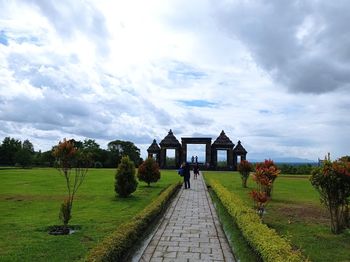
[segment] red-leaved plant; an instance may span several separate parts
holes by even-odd
[[[271,198],[272,189],[273,183],[277,177],[280,173],[280,171],[277,167],[272,160],[266,160],[262,163],[258,163],[256,166],[256,170],[253,176],[253,180],[255,181],[257,186],[256,190],[251,190],[250,195],[255,203],[255,207],[261,219],[264,213],[265,209],[268,202]]]
[[[253,180],[257,183],[258,191],[266,193],[267,197],[271,197],[272,190],[273,186],[273,183],[277,177],[280,173],[280,171],[273,161],[273,160],[268,159],[270,160],[265,160],[265,161],[256,165],[256,170],[253,176]]]
[[[252,197],[255,204],[255,208],[260,218],[262,219],[264,212],[266,206],[268,201],[269,201],[269,198],[265,192],[260,192],[256,190],[252,190],[250,193],[251,197]]]

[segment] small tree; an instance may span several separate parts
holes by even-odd
[[[160,178],[160,174],[159,167],[156,161],[152,158],[148,158],[139,166],[138,170],[138,174],[137,175],[139,180],[146,182],[150,187],[150,183],[155,182],[157,182]]]
[[[319,193],[321,202],[326,206],[329,211],[331,220],[331,231],[336,234],[340,233],[347,227],[349,227],[349,208],[350,186],[350,162],[347,161],[347,158],[343,158],[333,162],[326,159],[321,167],[318,167],[313,170],[310,179],[311,183]]]
[[[67,234],[69,233],[68,224],[71,217],[72,208],[75,195],[78,189],[82,184],[86,177],[88,170],[89,162],[89,158],[84,152],[80,150],[75,147],[73,142],[65,139],[61,142],[54,148],[53,155],[56,159],[56,167],[65,180],[67,189],[67,196],[61,206],[59,216],[60,219],[63,223],[63,233]]]
[[[280,173],[280,171],[277,166],[276,166],[272,160],[265,160],[265,161],[256,165],[256,170],[253,176],[253,180],[257,183],[257,190],[260,192],[265,192],[267,196],[267,197],[271,197],[272,190],[273,186],[273,183],[277,177]]]
[[[262,218],[267,204],[270,199],[267,195],[266,192],[261,192],[256,190],[252,190],[250,193],[251,197],[252,197],[255,204],[255,208],[260,218],[261,220]]]
[[[243,160],[239,163],[238,168],[238,170],[241,176],[242,181],[242,185],[245,189],[247,186],[247,180],[249,176],[249,175],[253,168],[252,167],[251,162],[250,164],[247,160]]]
[[[136,179],[135,172],[136,174],[134,163],[130,160],[128,156],[124,156],[121,160],[121,161],[118,167],[115,177],[115,192],[121,197],[126,197],[128,196],[136,190],[138,183]]]
[[[251,190],[250,194],[253,199],[257,211],[261,219],[262,219],[266,206],[271,197],[272,188],[274,180],[276,179],[280,172],[280,171],[277,167],[272,160],[266,160],[262,163],[258,163],[256,166],[256,170],[253,176],[253,180],[255,181],[257,186],[256,190]]]

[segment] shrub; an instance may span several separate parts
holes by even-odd
[[[150,183],[155,182],[157,182],[160,178],[160,172],[159,167],[156,161],[152,158],[148,158],[139,166],[138,170],[138,174],[137,175],[139,180],[146,182],[150,187]]]
[[[121,197],[126,197],[128,196],[136,190],[138,183],[135,176],[135,168],[134,163],[130,160],[128,156],[124,156],[121,160],[121,161],[118,167],[115,177],[115,192]]]
[[[267,204],[270,199],[267,195],[266,192],[261,192],[256,190],[252,190],[250,193],[251,196],[255,204],[255,208],[261,220],[263,216],[265,211],[265,209]]]
[[[229,191],[218,182],[211,179],[208,182],[232,218],[240,229],[243,235],[252,248],[254,248],[264,261],[279,262],[292,261],[294,262],[307,261],[299,251],[295,251],[287,240],[278,235],[274,229],[271,229],[261,222],[257,214],[251,208],[247,207],[241,199],[233,193]]]
[[[118,227],[111,235],[107,237],[92,250],[89,253],[86,261],[124,261],[129,251],[140,238],[140,237],[161,212],[166,208],[167,204],[171,198],[181,186],[181,182],[170,186],[162,192],[156,200],[155,200],[137,215],[131,219],[131,221]]]
[[[256,210],[259,215],[260,219],[262,219],[267,204],[271,197],[273,183],[276,178],[280,173],[280,171],[277,167],[272,160],[266,160],[262,163],[259,163],[256,165],[255,172],[253,176],[253,180],[255,181],[257,186],[256,190],[251,190],[250,194],[254,202]]]
[[[241,176],[242,181],[242,185],[245,189],[247,186],[247,180],[249,176],[249,175],[253,168],[252,167],[251,162],[250,164],[247,160],[243,160],[238,164],[238,168],[237,168]]]
[[[257,191],[261,192],[265,192],[268,197],[271,197],[272,190],[274,181],[280,173],[280,171],[277,167],[272,160],[265,160],[265,161],[256,165],[256,169],[254,175],[253,174],[253,179],[257,184]]]
[[[346,161],[346,159],[341,159],[344,161],[335,161],[325,160],[322,166],[315,168],[312,172],[310,179],[311,183],[319,193],[321,202],[326,206],[329,211],[331,220],[331,231],[336,234],[341,233],[345,228],[349,226],[349,208],[350,186],[350,162]]]

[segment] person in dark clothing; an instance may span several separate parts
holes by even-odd
[[[185,189],[190,188],[190,166],[188,162],[186,162],[183,168],[184,179]]]
[[[199,174],[199,167],[198,163],[196,163],[193,170],[194,172],[194,179],[197,179],[197,177]]]

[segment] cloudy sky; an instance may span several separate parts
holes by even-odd
[[[350,2],[345,0],[331,1],[312,0],[306,1],[257,1],[249,0],[215,1],[196,0],[152,1],[24,0],[20,1],[0,0],[0,140],[7,136],[33,141],[36,150],[47,150],[65,137],[78,139],[93,138],[104,148],[109,141],[119,139],[132,141],[141,149],[143,157],[154,138],[159,142],[171,128],[176,137],[206,136],[215,139],[223,129],[235,144],[240,140],[248,152],[248,159],[258,159],[282,157],[297,157],[315,160],[330,151],[332,159],[350,153],[350,26]]]

